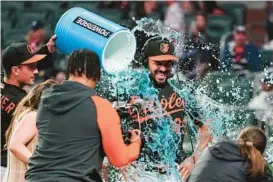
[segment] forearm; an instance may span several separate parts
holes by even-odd
[[[142,139],[140,137],[129,145],[126,145],[123,140],[121,130],[117,125],[112,125],[112,127],[108,129],[101,129],[101,130],[103,145],[104,150],[111,164],[117,167],[121,167],[128,164],[133,161],[136,160],[140,152],[141,144],[140,140]]]
[[[14,143],[16,142],[12,143],[11,143],[9,147],[9,151],[18,159],[24,163],[27,164],[29,163],[29,158],[30,158],[32,154],[25,145],[24,145],[20,143]]]
[[[115,159],[111,161],[112,165],[114,165],[116,167],[121,167],[126,165],[134,161],[138,158],[140,151],[140,147],[138,143],[133,143],[128,146],[126,146],[125,150],[120,150],[120,156],[119,158],[115,158]]]

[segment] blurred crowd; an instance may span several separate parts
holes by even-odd
[[[264,69],[272,69],[273,55],[273,6],[271,1],[264,2],[264,7],[255,15],[263,17],[263,19],[251,22],[251,10],[244,4],[237,2],[199,1],[169,1],[139,1],[135,2],[131,1],[83,1],[37,2],[33,1],[17,2],[1,2],[2,8],[1,14],[2,18],[1,38],[2,50],[12,42],[26,42],[35,50],[48,41],[49,37],[54,33],[55,26],[58,20],[65,11],[73,7],[79,6],[87,9],[124,26],[132,28],[136,25],[135,21],[145,17],[161,21],[164,26],[170,27],[183,35],[184,41],[184,45],[177,68],[177,71],[183,79],[194,81],[198,85],[216,81],[220,77],[225,77],[225,73],[231,73],[235,75],[242,75],[251,86],[251,90],[248,94],[246,104],[255,96],[260,92],[260,83],[259,79],[263,76]],[[38,64],[39,72],[36,81],[38,83],[50,78],[54,78],[57,82],[62,82],[65,78],[64,71],[67,65],[67,56],[58,51]],[[145,39],[137,38],[139,49],[145,43]],[[221,83],[216,85],[222,90],[223,86]],[[223,100],[218,98],[214,95],[216,100]],[[240,83],[245,83],[245,80],[241,80]],[[215,92],[215,87],[210,90]],[[268,89],[271,93],[273,89]]]

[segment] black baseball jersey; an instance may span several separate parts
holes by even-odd
[[[1,166],[6,166],[7,164],[7,151],[3,149],[5,142],[5,133],[7,129],[8,128],[13,116],[12,116],[15,109],[17,105],[26,94],[25,90],[22,89],[16,86],[8,84],[4,82],[2,82],[1,85]]]

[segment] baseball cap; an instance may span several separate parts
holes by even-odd
[[[145,58],[149,58],[148,57],[153,60],[160,61],[178,60],[178,56],[177,58],[174,54],[174,47],[172,43],[168,40],[161,37],[155,37],[157,38],[152,38],[149,40],[148,40],[144,46],[144,48],[143,53]]]
[[[31,26],[33,30],[38,30],[39,28],[43,28],[43,26],[44,26],[42,21],[38,20],[36,20],[32,22]]]
[[[33,52],[30,46],[25,43],[12,43],[12,44],[5,48],[2,53],[2,64],[4,69],[6,70],[11,69],[12,66],[22,65],[24,64],[28,64],[32,63],[37,62],[43,59],[48,54],[39,53],[39,51],[37,52]]]
[[[246,33],[246,29],[245,26],[241,25],[237,26],[234,30],[234,33],[240,33],[238,32],[245,33]]]

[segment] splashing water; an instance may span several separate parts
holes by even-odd
[[[182,53],[184,46],[184,36],[180,33],[171,29],[172,28],[167,27],[162,25],[161,21],[157,20],[157,21],[152,19],[144,18],[141,19],[136,21],[137,25],[132,31],[132,33],[135,33],[137,31],[141,31],[145,32],[146,35],[150,37],[151,36],[160,35],[160,36],[168,39],[171,40],[174,45],[176,54],[178,56]]]
[[[147,164],[152,165],[156,162],[156,165],[164,165],[168,164],[169,172],[173,173],[179,179],[180,179],[175,161],[176,157],[176,151],[179,151],[177,144],[176,146],[177,139],[176,135],[173,131],[170,124],[172,121],[171,117],[163,117],[159,118],[156,116],[164,114],[164,112],[158,99],[158,90],[153,87],[150,81],[149,73],[146,69],[137,70],[128,68],[129,69],[116,73],[111,79],[113,87],[112,95],[123,95],[123,98],[119,97],[120,99],[124,99],[124,95],[133,96],[140,96],[146,101],[153,101],[153,108],[152,119],[156,121],[155,125],[152,129],[146,128],[146,131],[142,130],[144,137],[148,137],[149,143],[147,143],[147,147],[152,151],[160,154],[160,161],[147,161],[146,156],[140,157],[138,161],[133,163],[133,165],[138,166],[137,170],[140,171],[140,176],[145,169]],[[129,119],[124,118],[121,122],[123,131],[129,131],[132,124]],[[131,177],[138,174],[135,173],[136,169],[129,166],[130,170],[127,169],[126,176]],[[150,138],[154,139],[149,141]]]
[[[191,83],[181,82],[175,77],[169,79],[169,83],[173,87],[175,92],[183,98],[187,104],[198,110],[199,115],[193,118],[190,116],[195,110],[185,108],[185,119],[193,137],[198,137],[196,127],[193,123],[194,118],[205,123],[209,126],[214,142],[220,137],[225,136],[235,139],[241,129],[248,125],[253,116],[253,112],[249,111],[244,104],[246,95],[249,93],[253,86],[251,78],[245,78],[237,77],[229,73],[221,73],[222,77],[209,73],[207,79],[197,87]],[[176,144],[179,140],[171,127],[173,120],[170,116],[157,118],[156,116],[161,115],[164,111],[161,106],[158,96],[158,90],[154,88],[150,81],[149,72],[145,69],[135,69],[129,68],[118,72],[110,77],[106,76],[100,84],[100,88],[98,92],[111,101],[114,98],[120,100],[126,100],[131,96],[141,96],[146,101],[154,101],[152,105],[148,105],[155,108],[151,119],[156,120],[156,130],[146,130],[141,132],[149,133],[149,137],[153,138],[150,143],[146,143],[151,150],[160,154],[160,161],[156,161],[157,164],[164,165],[168,164],[168,172],[174,176],[177,181],[182,181],[175,162],[176,156],[176,151],[180,150]],[[156,21],[152,19],[144,18],[136,22],[137,26],[131,32],[140,31],[145,32],[148,36],[157,35],[173,40],[178,54],[184,49],[184,38],[181,34],[162,25],[160,21]],[[124,168],[126,177],[134,177],[140,175],[144,171],[148,164],[151,165],[155,162],[141,156],[137,161]],[[269,137],[266,159],[269,162],[273,162],[273,158],[272,154],[273,148],[273,136]],[[130,131],[132,122],[128,119],[124,118],[121,122],[123,131]],[[117,169],[112,168],[110,181],[120,181],[120,174]],[[212,49],[213,46],[207,45],[204,49]],[[230,82],[228,87],[227,80]],[[117,180],[114,176],[118,175]]]

